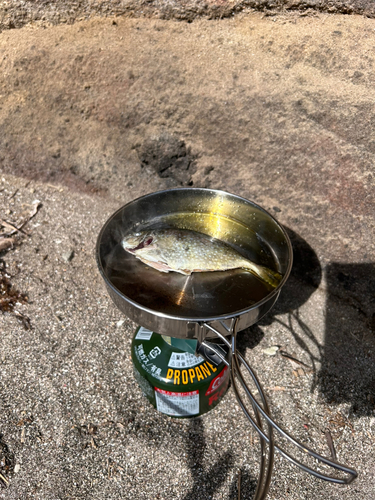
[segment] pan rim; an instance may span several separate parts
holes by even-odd
[[[290,239],[283,226],[265,209],[256,203],[241,196],[222,190],[206,188],[182,187],[175,187],[177,188],[166,189],[149,193],[134,199],[122,206],[111,215],[103,225],[96,242],[96,260],[99,271],[105,282],[115,293],[132,306],[147,313],[163,319],[167,319],[175,321],[188,322],[203,323],[228,320],[248,313],[253,310],[259,308],[264,304],[277,297],[289,276],[293,263],[293,250]],[[219,315],[204,317],[193,317],[181,316],[169,314],[149,308],[135,301],[120,291],[111,281],[106,274],[101,260],[100,249],[102,237],[109,224],[116,216],[130,205],[154,196],[176,191],[181,191],[208,192],[231,197],[251,205],[265,214],[272,220],[281,231],[286,242],[289,256],[287,268],[278,286],[258,302],[240,310],[230,313],[226,313]]]

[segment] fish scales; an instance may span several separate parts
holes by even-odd
[[[196,272],[223,271],[241,268],[251,272],[256,276],[274,287],[278,285],[282,276],[268,268],[256,264],[243,256],[236,250],[229,245],[219,240],[210,237],[204,234],[189,230],[177,229],[163,229],[161,230],[147,230],[125,236],[122,241],[123,248],[146,264],[162,272],[168,272],[172,271],[187,275]]]

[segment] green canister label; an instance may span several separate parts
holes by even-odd
[[[203,414],[215,407],[227,391],[229,380],[229,370],[223,362],[217,366],[192,353],[191,345],[186,346],[189,352],[174,346],[171,338],[160,335],[140,326],[136,332],[132,345],[132,358],[135,377],[145,395],[158,411],[174,417],[191,417]]]

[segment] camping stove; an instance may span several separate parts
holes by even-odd
[[[241,331],[259,321],[274,306],[292,268],[292,247],[287,234],[280,224],[264,209],[252,202],[238,196],[217,190],[190,188],[179,188],[153,193],[134,200],[121,208],[109,218],[99,234],[96,251],[98,266],[110,296],[118,308],[137,324],[153,332],[178,339],[196,340],[196,353],[209,362],[214,357],[228,369],[233,389],[240,407],[260,437],[261,447],[259,477],[254,499],[259,500],[266,497],[270,484],[275,450],[295,466],[323,480],[340,484],[348,484],[357,477],[356,471],[320,455],[291,436],[273,420],[265,394],[255,373],[237,349],[237,335],[241,335]],[[121,245],[122,237],[131,232],[151,227],[168,227],[197,231],[226,242],[255,262],[273,269],[283,276],[277,288],[264,286],[255,276],[241,269],[227,271],[198,273],[186,276],[174,272],[163,273],[149,267],[125,251]],[[334,476],[327,472],[328,468],[336,469]],[[283,445],[275,443],[277,434]],[[220,339],[223,348],[212,340]]]

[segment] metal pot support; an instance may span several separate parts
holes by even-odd
[[[255,373],[243,357],[237,350],[236,345],[238,319],[233,318],[229,326],[221,321],[221,325],[228,333],[230,340],[208,323],[199,324],[198,349],[200,344],[213,351],[231,370],[231,381],[238,403],[253,427],[260,436],[261,446],[261,460],[259,480],[254,500],[259,500],[265,498],[269,488],[273,465],[274,450],[278,451],[288,461],[306,472],[326,481],[341,484],[350,484],[357,476],[357,472],[346,466],[322,456],[299,442],[283,429],[272,419],[266,397]],[[345,477],[333,476],[306,465],[279,446],[274,443],[273,429],[277,432],[291,444],[304,453],[321,463],[344,473]],[[214,344],[204,339],[207,331],[213,332],[229,349],[227,357],[222,356],[222,351]],[[261,400],[260,404],[247,384],[241,371],[241,366],[246,370],[255,385]],[[239,386],[244,390],[247,400],[241,396]],[[267,425],[268,434],[264,429],[262,423],[262,417]],[[255,420],[251,415],[249,409],[249,402],[255,415]],[[268,444],[268,461],[266,454]]]

